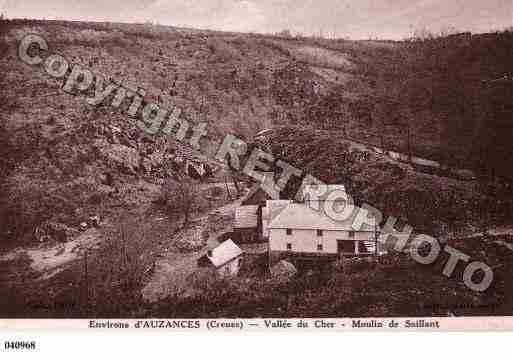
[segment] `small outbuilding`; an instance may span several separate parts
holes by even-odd
[[[259,241],[259,219],[261,215],[261,211],[258,205],[247,205],[236,208],[235,213],[235,218],[233,227],[234,229],[234,234],[236,238],[234,238],[237,243],[253,243]]]
[[[246,196],[241,202],[241,206],[236,209],[233,228],[235,243],[252,243],[261,242],[264,238],[264,232],[262,214],[268,200],[275,199],[279,199],[279,193],[274,186],[273,174],[269,172],[263,172],[264,179],[264,183],[256,183]]]
[[[197,263],[199,267],[209,267],[214,268],[220,277],[236,276],[238,273],[241,266],[243,253],[244,253],[230,238],[215,248],[210,250],[203,256],[199,258]]]

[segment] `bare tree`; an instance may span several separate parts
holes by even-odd
[[[198,187],[195,183],[182,181],[179,182],[169,179],[164,185],[162,189],[163,198],[167,209],[170,215],[177,216],[183,216],[183,223],[182,228],[185,228],[189,222],[191,214],[198,207],[200,192]]]

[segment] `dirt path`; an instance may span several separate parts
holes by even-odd
[[[497,237],[509,235],[509,236],[513,236],[513,226],[505,226],[493,228],[488,230],[488,236],[493,237]],[[473,240],[478,240],[483,238],[484,234],[481,232],[477,232],[462,237],[460,236],[456,236],[452,235],[439,238],[442,243],[444,243],[452,239]],[[502,245],[512,251],[513,251],[513,243],[498,239],[499,240],[495,240],[495,243]]]
[[[390,161],[417,165],[425,167],[429,167],[440,170],[446,168],[451,170],[455,174],[460,173],[461,178],[461,173],[466,172],[466,176],[465,180],[474,180],[475,176],[473,172],[467,169],[444,166],[443,164],[437,161],[413,155],[411,157],[407,154],[385,149],[372,145],[357,141],[346,136],[346,140],[349,141],[351,150],[355,150],[369,152],[382,155]]]
[[[488,235],[493,236],[513,235],[513,227],[505,226],[507,227],[499,227],[488,230]],[[472,239],[484,237],[482,233],[475,233],[465,237],[464,239]]]
[[[144,299],[153,302],[171,295],[176,294],[186,295],[190,293],[190,277],[197,269],[197,260],[202,256],[210,249],[215,247],[220,243],[216,240],[218,236],[232,229],[232,220],[235,210],[241,203],[241,198],[209,212],[202,216],[195,219],[192,227],[176,235],[174,239],[179,236],[199,236],[202,231],[209,226],[212,217],[217,218],[225,218],[226,220],[212,232],[208,234],[207,245],[200,250],[186,253],[179,253],[175,252],[164,254],[155,264],[155,272],[151,279],[143,289],[142,294]]]
[[[26,250],[22,249],[16,249],[0,257],[0,261],[6,261],[13,260],[25,254],[28,256],[31,261],[30,266],[32,270],[41,274],[40,279],[49,279],[63,270],[66,265],[82,256],[83,250],[90,250],[95,248],[101,241],[101,234],[99,230],[95,228],[91,228],[81,234],[75,239],[66,243],[62,243],[48,247],[35,248]]]

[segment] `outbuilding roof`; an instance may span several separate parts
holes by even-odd
[[[207,253],[206,257],[216,268],[220,267],[238,257],[244,253],[231,239],[222,243],[218,246]]]
[[[355,218],[360,208],[355,207],[350,217],[343,221],[337,221],[326,215],[322,209],[318,211],[305,204],[297,203],[291,203],[272,219],[267,228],[272,229],[314,229],[338,231],[375,231],[375,219],[369,219],[370,225],[365,224],[359,229],[352,226]]]

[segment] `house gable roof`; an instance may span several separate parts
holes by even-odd
[[[269,219],[274,219],[276,216],[278,214],[286,207],[293,202],[290,200],[268,200],[266,203],[265,212],[267,216],[266,218]]]
[[[375,231],[375,226],[363,225],[361,229],[356,229],[351,227],[358,212],[359,208],[355,207],[350,217],[343,221],[336,221],[327,216],[323,210],[317,211],[305,204],[297,203],[291,203],[272,219],[268,227],[270,229],[302,229],[315,230],[317,229],[331,231],[366,231],[371,232]]]

